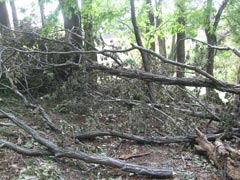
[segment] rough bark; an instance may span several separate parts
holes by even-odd
[[[138,45],[139,46],[143,47],[143,45],[140,34],[139,29],[136,18],[135,7],[135,0],[130,0],[131,10],[131,19],[134,30],[134,34],[135,34],[136,41]],[[150,72],[151,68],[151,64],[149,57],[147,53],[141,50],[140,51],[141,55],[144,69],[146,72]],[[151,102],[156,102],[154,95],[153,84],[149,82],[147,82],[148,91],[148,95]]]
[[[10,24],[9,17],[6,5],[6,2],[0,2],[0,24],[4,25],[5,26],[10,27]]]

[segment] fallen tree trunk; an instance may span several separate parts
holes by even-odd
[[[149,137],[139,136],[127,133],[124,133],[111,130],[113,131],[99,131],[83,133],[80,133],[75,136],[76,139],[81,140],[91,139],[96,137],[103,136],[109,136],[118,137],[122,138],[136,141],[137,143],[152,144],[166,144],[173,143],[192,142],[196,142],[197,135],[178,136],[168,137]],[[223,131],[222,133],[212,134],[207,134],[206,137],[208,140],[213,141],[220,137],[223,137],[224,133]],[[234,135],[240,137],[240,129],[235,129],[228,133],[228,136]]]
[[[163,85],[177,85],[182,86],[203,87],[207,87],[219,90],[219,91],[228,92],[236,94],[240,94],[240,86],[234,84],[230,84],[225,82],[219,81],[216,82],[206,78],[187,78],[168,77],[143,71],[139,70],[135,70],[120,68],[111,68],[100,64],[94,63],[86,63],[86,69],[89,70],[98,70],[108,74],[124,77],[138,79],[145,81],[153,82],[162,84]],[[66,62],[68,63],[58,64],[48,64],[47,68],[45,69],[58,68],[62,68],[69,67],[71,66],[80,68],[81,66],[80,64],[72,62]]]
[[[0,109],[0,112],[4,115],[8,117],[11,121],[19,127],[26,131],[28,133],[39,143],[44,146],[48,149],[48,152],[35,150],[28,150],[25,148],[20,147],[11,143],[1,140],[0,143],[0,147],[6,147],[18,152],[19,153],[30,155],[52,155],[56,157],[64,157],[78,159],[82,160],[89,163],[94,163],[108,166],[118,168],[124,171],[131,172],[140,175],[144,175],[153,177],[164,178],[173,178],[175,173],[174,174],[173,168],[157,168],[137,165],[129,163],[119,160],[107,157],[87,154],[82,152],[71,149],[65,149],[58,146],[52,142],[42,137],[33,129],[29,126],[27,125],[18,118],[12,114],[11,113],[7,113],[4,111]]]
[[[219,83],[214,82],[214,81],[204,78],[201,79],[197,78],[186,78],[168,77],[143,71],[137,70],[132,70],[120,68],[116,69],[107,67],[103,65],[90,63],[92,64],[86,64],[86,68],[90,70],[93,69],[102,71],[109,74],[119,76],[138,79],[146,81],[154,82],[159,83],[165,85],[175,85],[184,86],[203,87],[207,87],[216,89],[221,91],[233,93],[238,94],[240,93],[240,86],[223,82]]]

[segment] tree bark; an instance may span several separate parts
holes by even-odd
[[[146,0],[146,3],[150,8],[148,12],[149,23],[150,24],[146,26],[150,27],[155,27],[155,17],[153,13],[153,9],[152,0]],[[151,32],[150,31],[149,27],[147,30],[147,34],[148,33],[150,34],[149,41],[150,42],[149,45],[150,45],[149,48],[153,51],[155,51],[155,35]],[[154,39],[154,41],[151,40]]]
[[[45,8],[44,6],[45,0],[38,0],[39,7],[40,11],[41,19],[42,27],[44,28],[46,25]]]
[[[15,5],[15,1],[13,0],[9,2],[11,3],[10,4],[12,12],[12,16],[13,20],[14,28],[18,27],[18,22],[17,11]]]
[[[77,46],[81,48],[82,46],[82,38],[78,36],[82,36],[82,31],[81,27],[82,25],[81,18],[81,14],[78,8],[78,1],[76,0],[72,1],[74,2],[74,5],[73,5],[67,0],[59,0],[59,3],[62,11],[64,22],[64,27],[66,31],[65,36],[66,36],[66,40],[69,42],[70,39],[72,39],[73,43],[77,45]],[[76,35],[72,34],[71,32],[78,34]]]
[[[6,2],[0,2],[0,24],[4,25],[5,26],[10,27],[10,24],[9,17],[6,5]]]
[[[136,41],[138,45],[139,46],[143,47],[143,44],[140,35],[139,29],[137,23],[135,11],[135,0],[130,0],[131,10],[131,19],[134,30]],[[141,55],[144,69],[146,72],[150,72],[151,65],[150,62],[149,58],[147,53],[141,50],[140,51]],[[151,102],[156,102],[154,95],[153,84],[149,82],[147,82],[148,94],[149,98]]]
[[[211,23],[211,14],[213,6],[213,0],[209,0],[207,1],[206,14],[207,14],[205,27],[205,34],[207,38],[207,42],[209,45],[216,46],[217,44],[217,39],[216,32],[221,16],[229,1],[230,0],[224,0],[218,10],[213,23]],[[216,51],[214,48],[208,47],[207,51],[208,51],[207,55],[206,72],[211,75],[214,76],[214,59]],[[211,96],[211,92],[210,89],[207,89],[207,93],[210,97]]]
[[[83,22],[82,22],[84,30],[85,35],[84,39],[85,43],[84,44],[84,48],[86,51],[93,50],[94,50],[95,44],[94,39],[93,24],[93,20],[94,22],[92,15],[89,13],[85,13],[83,17]],[[83,0],[82,3],[83,8],[89,11],[91,11],[92,1],[94,0]],[[92,54],[88,55],[88,58],[95,62],[97,62],[97,55],[94,53],[90,53]]]
[[[185,62],[185,26],[184,9],[184,5],[180,4],[177,4],[177,8],[179,12],[178,22],[183,28],[183,30],[182,30],[177,33],[177,62],[182,63],[184,64]],[[177,77],[184,77],[184,69],[178,67],[176,73]]]
[[[95,40],[95,34],[93,30],[93,18],[92,14],[91,14],[93,0],[83,0],[82,3],[82,5],[83,9],[89,12],[90,12],[90,13],[86,13],[83,15],[82,22],[85,36],[84,39],[84,48],[87,52],[88,51],[96,49],[95,47],[95,43],[94,38]],[[89,71],[88,81],[92,88],[96,89],[97,87],[97,74],[91,71],[90,73]],[[91,53],[85,56],[87,57],[85,58],[89,59],[94,62],[97,62],[97,54],[95,53]]]

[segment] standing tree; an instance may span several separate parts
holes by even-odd
[[[229,1],[230,0],[224,0],[219,8],[215,17],[214,18],[213,22],[212,23],[212,18],[213,0],[207,0],[207,3],[205,11],[206,15],[205,30],[205,34],[207,39],[207,43],[212,46],[216,46],[217,44],[217,38],[216,31],[218,27],[219,22],[224,9],[225,9]],[[214,75],[214,59],[216,50],[215,49],[208,46],[207,52],[208,51],[207,55],[206,72],[210,74],[210,75]],[[211,91],[208,87],[207,89],[207,94],[210,98],[211,96]]]
[[[83,11],[82,15],[83,14],[82,22],[85,36],[84,41],[84,49],[87,50],[94,50],[94,39],[93,22],[94,22],[92,12],[91,14],[93,0],[84,0],[82,1]],[[90,53],[88,58],[94,61],[97,61],[97,55],[94,53],[91,54]]]
[[[155,36],[151,31],[151,27],[155,27],[155,19],[154,15],[153,10],[152,0],[146,0],[146,3],[149,7],[148,16],[149,20],[149,24],[147,24],[147,26],[148,28],[146,33],[149,33],[150,34],[149,41],[149,48],[154,51],[155,51]]]
[[[165,39],[162,35],[158,35],[157,38],[158,45],[159,51],[159,53],[165,57],[167,56],[166,47],[166,43]],[[162,1],[164,0],[156,0],[155,5],[156,3],[156,10],[158,13],[158,15],[156,17],[156,27],[158,28],[160,26],[162,22],[162,17],[161,19],[162,13]]]
[[[131,19],[133,27],[136,40],[136,41],[138,45],[139,46],[143,47],[143,45],[140,34],[136,18],[135,7],[135,0],[130,0],[131,10]],[[142,50],[140,50],[141,55],[142,59],[143,67],[146,72],[150,72],[151,67],[149,59],[148,54]],[[148,94],[149,98],[151,102],[156,102],[154,95],[153,86],[154,85],[150,82],[147,82]]]
[[[207,0],[207,4],[205,10],[206,15],[205,30],[205,34],[207,39],[207,43],[210,45],[215,46],[217,45],[217,38],[216,31],[218,27],[219,22],[224,9],[225,9],[229,1],[230,0],[224,0],[218,10],[216,15],[215,16],[213,22],[212,19],[213,0]],[[208,47],[208,51],[206,69],[207,73],[211,74],[209,75],[214,75],[213,71],[214,67],[214,63],[215,51],[216,51],[214,48]]]
[[[185,63],[185,20],[184,16],[185,8],[185,1],[180,1],[176,3],[178,15],[178,20],[177,18],[178,23],[180,26],[180,28],[177,33],[177,62],[181,63]],[[181,68],[177,68],[177,77],[184,77],[184,70]]]
[[[0,2],[0,24],[1,24],[5,26],[10,27],[9,15],[8,14],[6,6],[6,2]]]
[[[77,0],[59,0],[59,3],[62,11],[64,22],[64,27],[66,31],[65,36],[68,41],[73,42],[79,47],[82,48],[82,28],[81,30],[82,25],[81,18],[81,14],[79,9],[78,2]]]
[[[45,7],[44,6],[45,0],[38,0],[39,7],[40,11],[41,19],[42,26],[43,28],[46,27],[46,22],[45,11]]]
[[[10,3],[12,13],[13,23],[15,28],[18,27],[18,19],[17,12],[15,4],[15,1],[13,0],[11,0]]]

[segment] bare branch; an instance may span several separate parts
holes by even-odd
[[[7,116],[11,121],[31,135],[36,141],[49,149],[50,153],[57,157],[65,157],[79,159],[89,163],[94,163],[113,167],[118,168],[124,171],[132,172],[140,175],[144,175],[157,177],[164,178],[173,178],[175,173],[174,173],[172,168],[158,168],[142,166],[128,163],[122,161],[107,157],[94,155],[90,155],[85,153],[70,149],[64,149],[58,146],[52,142],[42,137],[33,129],[29,126],[24,123],[18,118],[12,114],[4,111],[0,109],[0,112]]]

